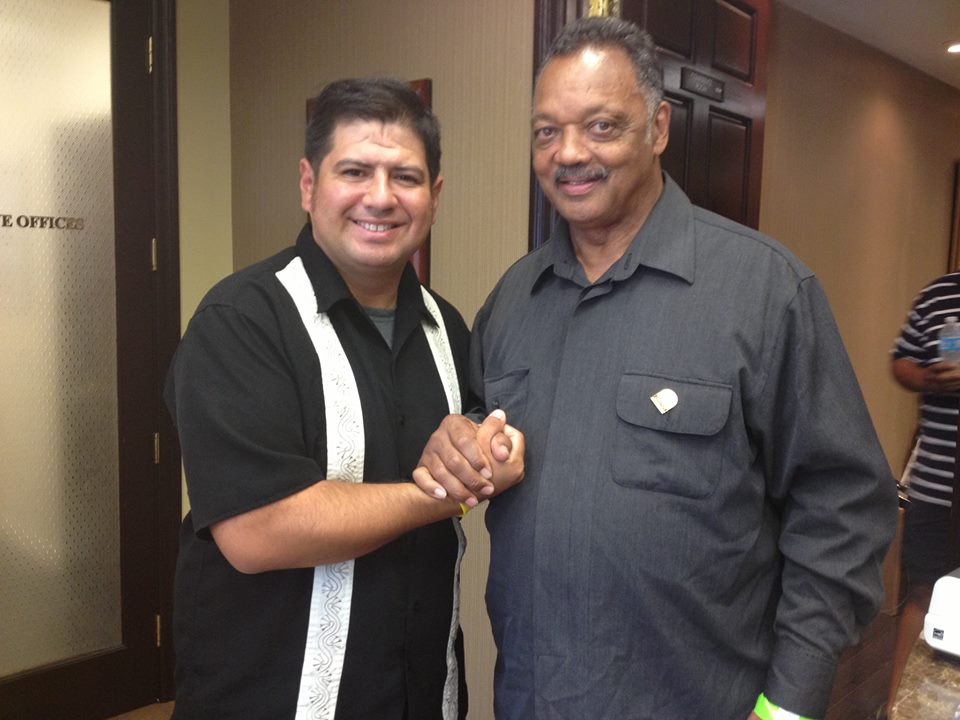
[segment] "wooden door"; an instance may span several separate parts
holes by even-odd
[[[671,104],[670,142],[662,159],[663,167],[696,204],[754,228],[758,227],[765,104],[765,69],[770,0],[622,0],[621,16],[646,28],[657,44],[664,70],[665,99]]]
[[[619,8],[619,15],[648,30],[656,43],[664,70],[665,99],[672,105],[670,140],[661,164],[696,204],[756,229],[759,217],[765,102],[765,69],[770,0],[625,0],[608,4]],[[585,0],[536,0],[535,11],[534,63],[536,69],[553,39],[565,23],[586,14],[595,3]],[[548,238],[554,219],[550,207],[531,174],[530,248],[536,247]]]

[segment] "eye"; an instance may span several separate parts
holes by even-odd
[[[557,128],[549,126],[544,126],[535,128],[534,127],[533,134],[534,141],[538,143],[544,143],[554,138],[557,134]]]
[[[612,135],[617,127],[613,123],[607,120],[596,120],[590,124],[589,129],[594,136],[601,137],[606,137]]]
[[[361,168],[353,167],[346,167],[341,170],[341,174],[346,177],[351,178],[361,178],[365,176],[365,172]]]
[[[400,173],[394,176],[398,182],[408,185],[420,185],[422,181],[420,176],[412,173]]]

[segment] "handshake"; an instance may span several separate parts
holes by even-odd
[[[424,493],[441,500],[450,498],[473,509],[482,500],[491,498],[518,483],[524,477],[524,434],[507,423],[505,413],[498,409],[489,414],[480,425],[461,415],[448,415],[429,439],[413,474],[413,480]]]

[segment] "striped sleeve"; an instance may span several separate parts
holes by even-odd
[[[949,316],[960,316],[960,273],[951,273],[936,280],[922,290],[917,296],[891,352],[895,359],[906,358],[925,366],[939,360],[937,345],[939,333]]]

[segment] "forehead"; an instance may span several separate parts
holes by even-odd
[[[354,159],[366,162],[402,163],[406,165],[414,164],[426,167],[425,149],[423,143],[415,131],[405,124],[372,120],[356,119],[338,122],[332,134],[330,150],[325,159],[335,162],[345,159]]]
[[[638,101],[643,102],[644,97],[637,84],[634,68],[626,52],[617,46],[588,46],[572,54],[554,57],[544,66],[536,85],[533,104],[534,118],[540,113],[550,113],[575,107],[620,105]]]

